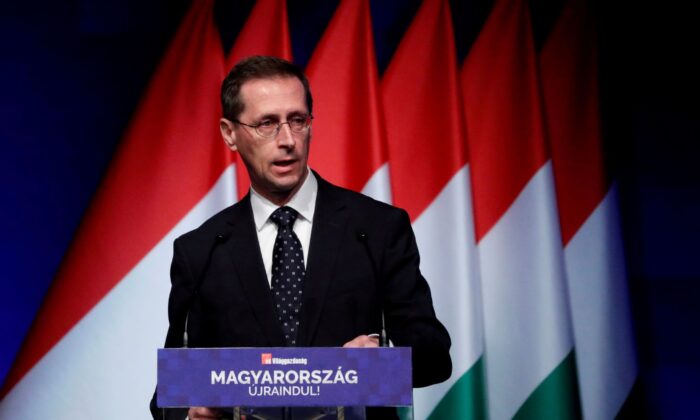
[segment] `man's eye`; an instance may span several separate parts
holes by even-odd
[[[303,125],[305,122],[305,118],[297,116],[298,117],[292,117],[290,120],[291,124],[296,125]]]
[[[262,120],[258,125],[258,127],[267,128],[272,127],[275,125],[274,122],[273,122],[269,120]]]

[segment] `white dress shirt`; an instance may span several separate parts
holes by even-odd
[[[309,169],[301,187],[286,205],[296,210],[299,214],[294,224],[293,229],[301,243],[304,257],[304,264],[307,264],[312,224],[318,189],[318,183],[313,173]],[[271,214],[279,207],[261,195],[251,186],[251,204],[261,253],[269,285],[271,286],[272,256],[274,244],[277,234],[278,227],[270,218]]]

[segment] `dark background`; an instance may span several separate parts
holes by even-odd
[[[0,304],[0,380],[4,379],[53,278],[155,66],[190,2],[186,0],[65,1],[30,0],[20,3],[0,2],[0,177],[1,181]],[[641,407],[653,417],[686,418],[697,412],[700,395],[700,339],[700,200],[700,131],[698,43],[700,31],[690,5],[680,2],[594,2],[599,29],[601,95],[608,166],[618,182],[640,369]],[[338,2],[289,0],[288,5],[294,57],[304,67]],[[377,1],[371,1],[378,65],[383,72],[420,1]],[[491,5],[489,0],[452,1],[459,58],[463,60]],[[232,43],[253,2],[219,1],[217,5],[217,19],[226,48]],[[559,1],[531,0],[537,40],[544,39],[558,10]]]

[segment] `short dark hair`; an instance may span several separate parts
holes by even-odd
[[[307,108],[309,113],[312,114],[312,104],[313,102],[308,80],[301,69],[297,66],[290,62],[280,58],[269,56],[250,56],[238,62],[231,70],[223,81],[221,89],[221,100],[224,118],[232,121],[237,119],[244,109],[244,104],[240,94],[240,90],[244,83],[250,80],[280,77],[296,77],[302,84],[304,88]]]

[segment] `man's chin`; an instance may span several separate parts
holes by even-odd
[[[285,195],[290,194],[296,192],[300,186],[302,177],[298,175],[293,176],[279,177],[272,182],[272,186],[271,191],[277,195]]]

